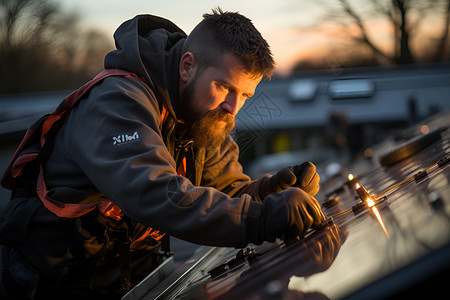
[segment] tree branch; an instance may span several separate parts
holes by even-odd
[[[340,1],[343,8],[347,14],[348,15],[352,18],[360,30],[361,34],[361,37],[354,37],[355,40],[367,46],[376,54],[381,56],[386,59],[391,60],[391,58],[378,48],[370,39],[367,33],[367,31],[361,19],[356,13],[347,1],[348,0],[338,0]]]
[[[414,61],[409,45],[409,34],[407,20],[407,12],[409,8],[407,2],[404,0],[392,0],[400,14],[401,23],[400,24],[400,52],[395,58],[396,62],[402,64],[409,63],[413,63]]]
[[[450,19],[450,0],[447,0],[447,4],[445,20],[444,25],[443,32],[439,41],[434,58],[435,62],[441,60],[444,56],[446,46],[448,38],[449,33]]]

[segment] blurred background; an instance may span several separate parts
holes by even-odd
[[[122,22],[138,14],[149,13],[170,19],[188,34],[201,19],[202,14],[218,6],[224,10],[240,12],[251,19],[271,46],[277,66],[272,80],[261,83],[253,99],[246,104],[238,115],[234,135],[241,148],[241,162],[251,176],[274,171],[286,165],[309,160],[324,168],[321,177],[332,176],[332,165],[344,165],[356,157],[373,155],[370,146],[386,137],[391,130],[417,122],[437,112],[450,109],[450,43],[449,38],[450,0],[320,0],[196,1],[110,0],[106,1],[78,0],[0,0],[0,168],[2,173],[27,128],[40,116],[53,110],[64,97],[103,69],[103,56],[114,48],[113,33]],[[0,210],[9,199],[9,191],[0,187]]]

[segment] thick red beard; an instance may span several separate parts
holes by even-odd
[[[232,130],[234,128],[235,122],[234,117],[230,114],[225,112],[219,111],[209,111],[203,115],[200,119],[193,124],[191,128],[190,134],[194,141],[195,148],[201,148],[212,149],[216,148],[222,144],[225,140],[227,136]]]

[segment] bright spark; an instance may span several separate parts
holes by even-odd
[[[376,207],[372,207],[372,209],[378,220],[383,230],[387,236],[389,239],[390,237],[384,224],[377,208]],[[372,199],[371,201],[373,202]]]
[[[351,174],[348,175],[348,179],[349,181],[353,180],[354,176]]]

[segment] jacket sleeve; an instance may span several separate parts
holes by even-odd
[[[202,186],[210,186],[222,191],[232,197],[238,194],[243,189],[251,183],[249,176],[243,173],[243,169],[238,160],[239,154],[239,149],[236,143],[229,134],[224,143],[217,152],[207,155],[202,177]]]
[[[253,201],[248,195],[232,198],[212,187],[196,187],[187,178],[176,175],[175,164],[164,143],[160,132],[161,122],[159,107],[154,95],[148,87],[136,80],[125,78],[108,78],[92,90],[89,98],[74,111],[67,122],[71,133],[67,143],[70,156],[97,190],[119,206],[125,214],[136,221],[185,240],[205,245],[243,247],[250,242],[248,235],[248,224],[258,222],[262,213],[262,205]],[[234,162],[232,169],[239,168]],[[246,180],[246,176],[240,175],[241,179]]]

